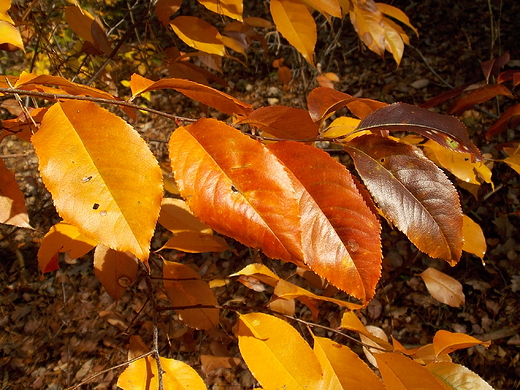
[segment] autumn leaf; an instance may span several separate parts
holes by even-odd
[[[177,12],[182,4],[182,0],[158,0],[155,6],[154,12],[163,26],[168,27],[170,21],[170,17]]]
[[[158,221],[163,227],[174,233],[185,231],[190,231],[208,234],[212,233],[211,229],[194,216],[186,204],[186,202],[180,199],[170,198],[163,198],[161,209]]]
[[[111,45],[103,28],[97,20],[89,13],[78,6],[67,6],[64,11],[66,20],[72,30],[83,39],[93,44],[95,48],[105,55],[109,55],[111,51]]]
[[[340,328],[347,329],[358,333],[373,341],[375,345],[379,346],[381,348],[391,351],[393,350],[393,347],[385,340],[373,334],[366,328],[358,317],[356,312],[352,311],[345,311],[342,317],[341,322]]]
[[[441,258],[454,265],[459,261],[462,251],[462,212],[457,192],[452,184],[440,169],[423,155],[419,148],[373,135],[367,135],[352,139],[344,148],[353,158],[356,168],[368,189],[378,204],[384,216],[408,237],[417,248],[433,257]]]
[[[217,306],[218,302],[213,292],[205,281],[200,280],[200,275],[191,268],[183,264],[168,261],[164,261],[163,272],[165,292],[175,308],[176,307],[201,305],[212,306]],[[179,316],[187,325],[196,329],[202,329],[206,330],[214,327],[219,324],[219,308],[192,308],[190,309],[176,309],[175,311]]]
[[[487,61],[482,62],[481,65],[482,71],[486,80],[486,83],[489,83],[489,78],[497,73],[504,66],[508,63],[510,59],[510,55],[507,50],[505,53],[496,58],[491,59]]]
[[[94,255],[94,271],[96,276],[112,299],[116,301],[121,297],[129,286],[136,280],[138,269],[138,263],[136,258],[129,253],[119,252],[102,245],[98,245],[95,250]]]
[[[475,255],[482,260],[486,252],[487,247],[486,240],[481,227],[476,223],[472,219],[465,214],[463,217],[463,231],[464,243],[462,249],[467,252]]]
[[[271,0],[270,5],[270,10],[272,17],[277,29],[288,42],[301,53],[304,58],[314,67],[313,53],[317,38],[317,31],[314,19],[305,5],[296,0]]]
[[[57,210],[64,219],[78,228],[80,232],[91,239],[122,252],[131,252],[144,262],[148,259],[150,243],[159,213],[162,194],[162,175],[157,162],[144,141],[134,129],[120,118],[91,102],[70,101],[56,104],[44,115],[40,130],[31,138],[40,161],[39,168],[44,183],[52,195]]]
[[[271,390],[284,388],[297,390],[312,389],[320,389],[322,385],[322,370],[318,359],[310,347],[296,330],[286,322],[276,317],[260,313],[252,313],[239,316],[238,325],[235,334],[238,338],[240,352],[252,374],[260,383],[264,389]]]
[[[449,108],[448,113],[451,114],[460,115],[466,110],[472,107],[476,104],[482,103],[491,99],[499,95],[503,95],[511,97],[513,96],[509,89],[501,84],[489,84],[482,87],[473,90],[463,97],[458,100]]]
[[[351,22],[360,38],[370,50],[381,56],[384,56],[385,46],[385,33],[382,18],[383,18],[382,14],[378,9],[376,3],[372,0],[357,0],[352,2],[353,6],[349,11]]]
[[[459,307],[464,304],[465,296],[462,290],[462,284],[453,278],[433,268],[428,268],[419,275],[424,281],[428,290],[433,298],[452,307]]]
[[[476,389],[483,390],[492,390],[494,389],[479,376],[464,366],[455,363],[447,362],[434,362],[426,365],[426,368],[435,376],[440,379],[449,390],[472,390]]]
[[[508,108],[500,117],[488,130],[485,135],[487,140],[488,140],[492,137],[497,135],[501,133],[509,127],[513,128],[520,123],[520,104],[516,104]]]
[[[10,44],[20,49],[25,51],[23,42],[20,33],[16,27],[12,24],[4,20],[0,20],[0,44]]]
[[[483,345],[487,347],[490,345],[490,341],[482,341],[475,338],[466,334],[449,332],[444,330],[440,330],[436,332],[433,340],[433,344],[436,355],[438,356],[442,354],[448,354],[460,349],[468,348],[472,346],[479,345]]]
[[[15,175],[5,166],[3,159],[0,159],[0,223],[8,224],[20,227],[32,229],[32,228],[29,224],[29,218],[25,204],[24,195],[21,191],[19,186],[15,179]]]
[[[37,257],[39,266],[42,273],[50,272],[59,268],[58,261],[58,252],[68,252],[71,259],[75,259],[84,255],[94,248],[98,243],[94,240],[88,238],[81,233],[78,228],[63,221],[61,221],[52,227],[46,234],[41,242]]]
[[[170,26],[183,42],[197,50],[221,56],[226,55],[225,50],[221,35],[216,28],[204,20],[193,16],[178,16],[170,22]]]
[[[418,31],[411,23],[408,17],[404,12],[397,8],[385,3],[376,3],[377,9],[384,14],[389,16],[397,20],[411,28],[415,32],[417,36],[419,35]]]
[[[211,233],[204,233],[192,231],[181,231],[174,234],[174,236],[165,243],[161,249],[174,249],[185,252],[192,253],[219,252],[223,252],[229,249],[227,242],[221,237],[215,236]]]
[[[208,9],[212,11],[221,15],[225,15],[229,17],[237,20],[242,21],[243,4],[243,0],[197,0]]]
[[[155,360],[152,356],[147,356],[129,364],[129,365],[118,378],[117,386],[124,390],[154,390],[159,388],[157,364]],[[206,386],[204,382],[194,369],[185,363],[177,360],[160,357],[161,367],[164,372],[162,374],[164,390],[206,390]]]

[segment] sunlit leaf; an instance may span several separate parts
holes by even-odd
[[[296,0],[271,0],[270,5],[270,9],[272,17],[277,29],[288,42],[301,53],[304,58],[314,67],[313,53],[317,38],[317,33],[315,21],[305,5]]]
[[[384,29],[385,39],[385,49],[393,55],[395,61],[399,66],[404,50],[404,42],[402,37],[399,33],[394,27],[391,21],[384,17],[382,17],[382,21]]]
[[[418,37],[418,31],[411,23],[408,17],[404,12],[399,9],[388,4],[382,3],[376,3],[378,10],[384,14],[389,16],[397,20],[411,28],[416,34]]]
[[[217,306],[218,302],[213,292],[205,281],[200,280],[200,275],[193,269],[183,264],[168,261],[164,261],[163,272],[165,290],[168,297],[174,307],[192,306],[196,305]],[[176,309],[175,311],[184,323],[193,328],[206,330],[214,327],[219,324],[219,308],[192,308],[190,309]]]
[[[63,103],[57,103],[46,113],[39,131],[31,138],[39,159],[39,169],[45,185],[52,195],[57,210],[64,219],[77,227],[82,234],[113,249],[132,253],[144,262],[148,259],[150,243],[159,213],[162,194],[162,174],[157,162],[145,142],[133,128],[117,116],[91,102],[70,101]]]
[[[347,117],[339,117],[334,120],[327,128],[323,135],[324,137],[331,138],[342,137],[347,135],[353,133],[359,124],[361,120],[355,118]]]
[[[217,231],[236,239],[246,245],[255,248],[260,248],[270,257],[290,261],[294,258],[299,259],[303,257],[301,246],[301,233],[298,201],[290,177],[276,157],[261,144],[222,122],[211,119],[201,119],[192,125],[179,128],[172,133],[169,146],[172,168],[181,193],[194,215]]]
[[[207,8],[212,11],[221,15],[225,15],[229,17],[237,20],[242,21],[243,4],[243,0],[198,0],[198,2],[202,4]]]
[[[216,28],[204,20],[193,16],[178,16],[169,23],[180,39],[189,46],[201,51],[222,56],[225,56],[225,49],[223,44],[221,35]]]
[[[479,345],[483,345],[487,347],[490,345],[490,341],[482,341],[468,335],[460,333],[454,333],[443,330],[438,330],[435,335],[433,341],[435,352],[438,355],[451,353],[456,350],[468,348],[472,346]]]
[[[152,356],[147,356],[132,363],[127,367],[119,377],[116,385],[123,390],[154,390],[159,388],[157,364],[155,360]],[[161,367],[164,372],[162,374],[164,390],[206,390],[206,386],[204,382],[194,369],[185,363],[177,360],[160,357]]]
[[[374,337],[370,337],[363,333],[359,334],[361,341],[364,345],[363,346],[363,351],[367,360],[375,367],[377,368],[377,362],[375,359],[374,354],[385,352],[381,348],[379,342],[373,341],[375,337],[386,342],[388,342],[388,337],[384,331],[384,330],[378,327],[370,325],[366,325],[366,330]]]
[[[398,131],[412,131],[431,139],[443,146],[454,151],[473,154],[477,160],[481,158],[481,154],[477,147],[473,144],[469,138],[466,127],[460,121],[454,117],[435,113],[426,109],[403,103],[394,103],[378,110],[370,114],[362,120],[359,126],[359,130],[366,130],[379,131],[383,130]]]
[[[385,390],[384,385],[374,372],[360,359],[358,355],[345,345],[339,344],[327,338],[314,336],[314,351],[319,360],[323,370],[323,375],[324,389],[332,390],[334,389],[379,390]]]
[[[423,366],[407,357],[397,353],[382,353],[375,355],[382,378],[385,385],[388,390],[416,390],[420,389],[437,390],[447,390],[438,379]]]
[[[393,348],[388,342],[373,334],[365,327],[358,317],[356,312],[352,311],[345,311],[342,317],[341,322],[340,328],[351,330],[356,332],[365,336],[371,340],[377,345],[382,348],[392,352]]]
[[[447,362],[435,362],[433,363],[429,363],[426,367],[431,373],[441,380],[448,389],[453,390],[492,390],[494,389],[478,375],[463,365]]]
[[[64,11],[66,20],[71,29],[79,36],[83,39],[91,43],[104,54],[110,54],[110,44],[103,28],[95,18],[89,13],[75,4],[74,6],[67,6]]]
[[[294,176],[293,185],[296,190],[300,206],[304,262],[318,275],[325,278],[333,285],[366,303],[372,298],[375,292],[375,286],[380,276],[381,263],[380,224],[378,219],[367,206],[348,170],[324,152],[316,148],[299,143],[287,141],[270,145],[269,149],[280,159]]]
[[[94,271],[96,276],[112,299],[117,300],[123,295],[126,290],[136,279],[138,270],[138,263],[135,257],[129,253],[119,252],[111,249],[103,245],[98,245],[94,253]]]
[[[238,324],[235,334],[238,338],[240,352],[249,369],[264,389],[271,390],[284,388],[297,390],[312,389],[320,389],[322,384],[322,371],[319,361],[310,347],[296,330],[286,322],[273,316],[259,313],[239,315]]]
[[[464,215],[463,225],[463,229],[464,243],[462,249],[467,252],[471,253],[483,259],[487,248],[486,240],[481,227],[470,218],[466,215]]]
[[[465,300],[465,296],[463,292],[461,283],[444,273],[433,268],[429,268],[417,276],[422,278],[425,283],[428,290],[432,296],[434,298],[440,302],[448,305],[452,307],[458,307],[464,304]]]
[[[229,277],[244,275],[242,276],[251,276],[269,285],[274,287],[278,282],[281,279],[269,269],[265,265],[257,263],[253,263],[245,267],[241,270],[233,274]]]
[[[20,33],[16,27],[10,23],[4,20],[0,20],[0,44],[6,43],[13,45],[21,50],[25,50],[23,42]]]
[[[59,268],[58,261],[58,252],[69,252],[70,259],[75,259],[84,255],[94,248],[98,243],[86,237],[74,226],[62,221],[50,228],[44,237],[40,245],[38,252],[38,263],[42,273],[50,272]]]
[[[24,195],[21,191],[19,186],[15,179],[15,175],[5,166],[3,159],[0,159],[0,223],[8,224],[20,227],[32,229],[32,228],[29,224],[29,218],[25,204]]]
[[[199,84],[192,81],[172,78],[168,79],[162,79],[156,82],[145,78],[136,74],[132,74],[130,84],[132,91],[133,97],[146,92],[155,90],[172,88],[179,92],[192,99],[200,102],[230,115],[246,115],[252,111],[252,106],[224,93],[205,85]]]
[[[213,235],[210,233],[204,233],[192,231],[182,231],[174,234],[174,236],[167,241],[161,249],[174,249],[185,252],[192,253],[219,252],[224,252],[230,248],[224,239],[218,236]]]
[[[371,135],[353,138],[344,148],[353,158],[356,168],[368,189],[378,204],[385,218],[407,235],[410,240],[417,248],[433,257],[442,258],[454,266],[458,261],[462,252],[462,212],[457,192],[450,181],[436,165],[425,157],[417,147],[393,141],[387,138]]]
[[[256,109],[237,123],[246,123],[279,138],[300,140],[317,138],[319,132],[319,128],[311,119],[307,110],[281,106],[269,106]]]
[[[482,103],[487,101],[499,95],[503,95],[511,97],[513,96],[510,90],[501,84],[488,84],[472,91],[463,97],[458,100],[449,108],[448,113],[458,115],[462,114],[466,110],[472,107],[476,104]]]
[[[14,22],[7,12],[11,7],[11,0],[1,0],[0,3],[0,20],[5,21],[11,24],[14,24]]]
[[[385,46],[385,33],[382,18],[383,18],[382,14],[378,9],[376,3],[372,0],[358,0],[353,2],[353,6],[349,12],[351,21],[357,34],[358,34],[360,38],[370,50],[381,56],[384,56]]]
[[[163,25],[163,26],[168,27],[170,22],[170,17],[177,12],[182,4],[182,0],[158,0],[155,6],[154,11],[159,20]]]

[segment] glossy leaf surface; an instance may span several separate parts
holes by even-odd
[[[40,161],[39,168],[44,183],[52,195],[57,210],[63,218],[78,228],[82,234],[113,249],[134,254],[143,261],[148,259],[150,243],[159,213],[162,194],[162,175],[157,162],[145,142],[133,128],[117,116],[90,102],[70,101],[63,103],[57,103],[49,109],[42,122],[40,130],[31,138]]]
[[[0,159],[0,223],[3,223],[26,228],[33,229],[29,224],[29,218],[25,204],[24,195],[15,179],[15,175],[6,167],[3,159]]]
[[[492,390],[494,389],[478,375],[464,366],[449,362],[434,362],[425,366],[435,376],[440,379],[449,390]]]
[[[136,279],[138,270],[138,263],[136,258],[129,253],[119,252],[102,245],[98,245],[95,250],[94,255],[94,271],[96,276],[112,299],[117,300],[123,295],[126,290]]]
[[[297,390],[312,389],[320,389],[322,382],[322,369],[316,356],[308,344],[294,328],[286,322],[276,317],[259,313],[252,313],[240,316],[238,320],[238,327],[235,334],[238,338],[240,352],[249,369],[265,390],[272,390],[285,388]]]
[[[482,345],[486,346],[486,347],[490,345],[490,341],[482,341],[468,335],[460,333],[454,333],[443,330],[439,330],[435,335],[433,340],[433,344],[436,355],[447,354],[451,353],[456,350],[468,348],[475,345]]]
[[[453,265],[458,262],[462,251],[462,212],[457,192],[451,183],[441,170],[429,160],[425,158],[420,150],[413,146],[396,142],[389,139],[371,135],[354,138],[344,147],[354,160],[356,168],[368,189],[378,204],[384,216],[405,234],[417,248],[433,257],[441,258]]]
[[[432,296],[434,298],[440,302],[448,305],[452,307],[458,307],[464,304],[465,300],[465,296],[463,292],[461,283],[455,279],[444,273],[433,268],[429,268],[417,276],[422,278],[425,283],[428,290]]]

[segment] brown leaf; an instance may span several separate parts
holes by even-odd
[[[21,191],[19,186],[15,179],[15,175],[5,166],[3,159],[0,159],[0,223],[4,223],[20,227],[32,229],[32,228],[29,224],[29,219],[25,203],[24,195]]]
[[[454,265],[458,262],[462,251],[462,212],[457,192],[443,172],[432,162],[426,158],[418,148],[374,135],[365,135],[353,139],[343,147],[353,158],[356,168],[368,189],[378,204],[384,216],[406,234],[410,240],[417,248],[433,257],[441,258]]]
[[[440,302],[448,305],[452,307],[459,307],[463,305],[465,300],[465,296],[463,292],[461,283],[444,273],[433,268],[429,268],[417,276],[422,278],[426,285],[426,286],[432,297]]]
[[[111,249],[103,245],[98,245],[94,253],[94,268],[95,274],[109,295],[116,301],[123,295],[126,290],[136,279],[138,270],[138,263],[135,257],[129,253],[119,252]]]
[[[168,27],[170,21],[170,17],[177,12],[182,4],[182,0],[158,0],[155,6],[154,11],[159,20],[163,25],[163,26]]]
[[[518,125],[518,116],[520,116],[520,104],[516,104],[508,108],[492,126],[488,130],[485,135],[487,140],[491,139],[490,138],[499,134],[509,127],[514,128],[515,126],[510,125]]]
[[[487,83],[489,83],[489,78],[497,73],[504,66],[508,63],[510,59],[510,55],[507,50],[505,53],[498,57],[481,63],[481,68]]]

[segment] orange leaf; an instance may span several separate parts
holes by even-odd
[[[292,75],[292,71],[286,66],[281,66],[277,71],[278,80],[285,85],[288,85],[291,81],[293,76]]]
[[[472,91],[465,96],[456,101],[448,111],[449,114],[459,115],[476,104],[482,103],[491,99],[499,95],[503,95],[511,97],[513,96],[509,89],[501,84],[488,84]]]
[[[133,98],[142,93],[154,90],[171,88],[179,92],[192,99],[200,102],[230,115],[246,115],[252,111],[252,106],[224,93],[210,87],[187,80],[171,78],[172,79],[164,79],[154,82],[136,74],[132,74],[130,84],[132,90]]]
[[[103,245],[98,245],[94,253],[94,268],[95,274],[109,295],[116,301],[123,295],[126,290],[136,279],[138,270],[138,263],[133,255],[126,253],[113,250]]]
[[[163,272],[165,290],[168,297],[174,307],[201,305],[217,306],[218,302],[215,295],[206,282],[200,280],[200,275],[190,267],[179,263],[164,261]],[[176,309],[175,311],[184,322],[189,326],[198,329],[202,329],[206,330],[214,327],[219,324],[219,309],[207,308],[194,308],[190,309]]]
[[[265,265],[257,263],[253,263],[245,267],[237,273],[230,275],[230,277],[239,276],[251,276],[273,287],[277,284],[280,278],[269,269]]]
[[[396,353],[384,353],[375,355],[382,378],[385,385],[388,390],[415,390],[419,389],[438,390],[447,390],[440,381],[423,366],[404,356]]]
[[[229,247],[224,239],[218,236],[215,236],[211,234],[191,231],[176,232],[174,237],[170,238],[161,249],[174,249],[185,252],[194,253],[217,252],[223,252],[229,249]]]
[[[170,22],[170,25],[181,40],[189,46],[201,51],[222,56],[226,54],[221,35],[216,28],[204,20],[193,16],[178,16]]]
[[[274,137],[299,140],[316,138],[319,134],[319,128],[311,119],[307,110],[281,106],[270,106],[268,107],[262,107],[253,111],[247,116],[238,121],[239,124],[246,123],[268,133]]]
[[[118,378],[117,386],[124,390],[154,390],[159,388],[158,373],[157,365],[155,359],[151,356],[147,356],[131,363]],[[163,378],[164,390],[206,390],[206,386],[201,378],[194,369],[185,363],[177,360],[160,357],[161,367],[163,371],[162,378]]]
[[[340,328],[351,330],[363,335],[374,342],[376,345],[389,351],[392,351],[393,349],[392,345],[388,343],[388,342],[373,334],[366,328],[357,316],[356,312],[350,311],[345,311],[342,317]]]
[[[459,333],[454,333],[443,330],[436,331],[433,341],[434,349],[437,356],[444,354],[448,354],[460,349],[468,348],[472,346],[479,345],[483,345],[487,347],[490,345],[490,341],[481,341],[471,336],[465,334]]]
[[[320,389],[322,385],[322,371],[319,361],[310,347],[296,330],[286,322],[273,316],[259,313],[253,313],[239,316],[238,325],[235,334],[238,338],[240,352],[252,374],[260,383],[264,389],[292,389],[296,390],[313,389]]]
[[[0,223],[3,223],[26,228],[33,229],[29,224],[29,219],[24,199],[24,195],[21,191],[15,179],[15,175],[5,166],[3,159],[0,159]]]
[[[341,9],[338,0],[302,0],[311,7],[315,9],[326,16],[330,15],[335,17],[342,18]]]
[[[97,20],[96,21],[92,15],[86,11],[75,5],[76,6],[69,6],[65,7],[65,18],[71,29],[79,36],[83,39],[93,44],[95,48],[107,55],[111,53],[111,46],[104,30]]]
[[[492,137],[501,133],[511,125],[509,124],[518,124],[518,116],[520,116],[520,104],[516,104],[508,108],[492,126],[488,130],[485,135],[487,140],[488,140]]]
[[[449,362],[434,362],[425,366],[429,371],[443,382],[451,390],[471,390],[475,389],[484,390],[492,390],[494,389],[479,376],[464,366]]]
[[[165,228],[174,233],[185,231],[190,231],[211,234],[212,232],[210,228],[193,215],[186,204],[186,202],[180,199],[168,198],[164,198],[162,204],[158,222]]]
[[[384,14],[389,16],[403,23],[412,29],[418,37],[418,31],[411,23],[408,17],[404,12],[399,9],[388,4],[382,3],[376,3],[378,10]]]
[[[485,237],[481,228],[478,224],[474,222],[471,218],[464,214],[463,219],[463,229],[464,243],[462,249],[467,252],[471,253],[477,256],[483,260],[485,254],[487,246]]]
[[[382,259],[380,237],[380,224],[378,219],[367,206],[352,178],[350,172],[326,153],[316,148],[298,143],[287,141],[270,145],[269,149],[279,158],[294,176],[293,185],[300,200],[301,225],[304,256],[303,260],[314,272],[342,290],[366,303],[373,297],[376,284],[380,276]]]
[[[289,261],[302,258],[299,207],[290,177],[286,172],[284,166],[261,144],[222,122],[211,119],[200,119],[195,123],[186,127],[181,127],[174,131],[170,139],[169,148],[172,167],[181,194],[195,215],[215,230],[231,237],[250,247],[260,248],[270,257]]]
[[[458,261],[462,252],[462,212],[457,192],[443,172],[432,162],[425,157],[419,149],[413,146],[396,142],[389,139],[373,135],[366,135],[352,139],[345,147],[354,160],[356,168],[386,218],[408,236],[410,240],[417,248],[433,257],[442,258],[454,266]]]
[[[384,29],[385,43],[385,48],[388,52],[392,53],[394,59],[398,66],[399,66],[404,50],[404,43],[403,39],[401,35],[395,27],[397,27],[391,21],[384,17],[382,17],[382,21]]]
[[[182,4],[182,0],[158,0],[155,6],[154,11],[159,20],[163,25],[163,26],[168,27],[170,22],[170,17],[177,12]]]
[[[385,33],[382,18],[383,18],[382,14],[378,9],[376,3],[372,0],[357,0],[353,2],[353,8],[350,9],[350,18],[356,32],[360,38],[370,50],[383,57],[385,49]]]
[[[20,33],[16,27],[10,23],[4,20],[0,20],[0,45],[5,43],[13,45],[25,51],[22,39]]]
[[[314,336],[314,351],[318,358],[323,369],[323,382],[328,385],[325,388],[329,390],[338,389],[375,390],[384,390],[385,386],[377,376],[359,356],[346,346],[332,341],[331,339]]]
[[[312,16],[305,5],[296,0],[271,0],[270,5],[270,10],[272,17],[277,29],[288,42],[301,53],[304,58],[314,67],[313,54],[317,38],[317,34],[316,25]]]
[[[197,0],[208,9],[212,11],[221,15],[225,15],[229,17],[237,20],[242,21],[243,4],[243,0]]]
[[[429,268],[417,276],[422,278],[426,285],[426,286],[432,297],[439,301],[452,307],[458,307],[463,305],[465,300],[465,296],[463,292],[461,283],[449,276],[433,268]]]
[[[57,256],[58,252],[69,252],[70,259],[75,259],[84,255],[97,245],[97,242],[88,238],[81,234],[77,228],[63,221],[55,225],[47,232],[42,241],[38,253],[38,262],[42,273],[50,272],[59,268]]]
[[[150,243],[159,213],[161,199],[163,194],[161,170],[145,142],[133,128],[117,116],[91,102],[70,101],[56,104],[44,115],[40,130],[31,138],[40,161],[39,167],[43,181],[53,197],[56,208],[62,217],[77,227],[82,234],[113,249],[134,254],[142,261],[147,261]]]

